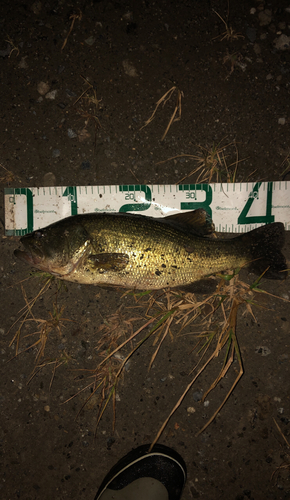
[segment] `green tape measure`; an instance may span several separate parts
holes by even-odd
[[[60,219],[73,215],[94,212],[125,212],[138,213],[155,217],[162,217],[180,212],[204,208],[213,219],[217,231],[241,233],[272,222],[283,222],[286,230],[290,230],[290,181],[268,182],[221,184],[146,185],[69,186],[51,187],[5,188],[5,232],[7,236],[23,235],[48,225]]]

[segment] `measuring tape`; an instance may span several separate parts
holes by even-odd
[[[20,236],[46,226],[60,219],[73,215],[94,212],[123,212],[138,213],[149,216],[162,217],[180,212],[204,208],[212,218],[217,232],[229,232],[242,233],[271,222],[283,222],[286,230],[290,230],[290,182],[286,181],[274,182],[203,184],[161,185],[124,185],[90,186],[11,188],[5,188],[5,235],[10,236]]]

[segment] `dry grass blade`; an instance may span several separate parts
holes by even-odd
[[[178,89],[177,90],[177,99],[176,103],[175,108],[169,122],[165,131],[161,139],[162,142],[165,138],[173,122],[178,121],[181,119],[181,98],[184,97],[183,92]],[[179,114],[176,116],[177,112]]]
[[[4,183],[8,185],[9,187],[12,182],[17,182],[21,183],[19,176],[18,176],[4,167],[1,163],[0,165],[2,169],[3,168],[5,172],[4,173],[1,177],[0,175],[0,183]]]
[[[175,412],[181,404],[189,390],[190,390],[196,380],[210,362],[214,356],[213,353],[210,357],[199,371],[191,381],[188,385],[183,393],[172,410],[169,415],[160,428],[155,438],[150,447],[149,452],[150,452],[159,439],[167,425],[169,421]]]
[[[16,357],[20,354],[32,350],[36,350],[35,359],[36,365],[28,382],[34,378],[35,374],[47,365],[54,364],[53,379],[56,368],[68,361],[69,357],[65,352],[62,356],[56,356],[55,359],[48,359],[40,363],[41,358],[43,358],[48,338],[52,331],[57,331],[60,337],[62,336],[62,330],[64,323],[71,320],[67,318],[63,318],[63,313],[64,307],[59,307],[57,301],[57,294],[59,290],[58,284],[55,296],[55,300],[53,304],[53,312],[49,311],[49,317],[46,319],[36,317],[33,312],[33,308],[38,300],[48,290],[54,278],[50,276],[45,278],[45,282],[38,293],[32,299],[28,300],[26,292],[22,284],[21,285],[23,297],[26,305],[19,311],[21,314],[12,326],[10,330],[19,322],[19,326],[9,345],[15,344],[15,354],[12,359]],[[28,326],[30,324],[37,324],[37,329],[31,333],[26,334],[22,332],[24,325]],[[32,337],[37,339],[25,347],[20,350],[20,342],[26,342]]]
[[[95,133],[94,145],[96,145],[97,132],[100,127],[101,129],[101,124],[97,114],[100,108],[100,104],[102,100],[97,98],[97,94],[95,89],[93,85],[84,77],[80,75],[85,82],[88,86],[87,87],[76,100],[74,103],[75,106],[78,102],[85,100],[84,106],[76,110],[81,117],[85,119],[85,125],[83,129],[78,131],[78,137],[80,142],[82,142],[91,136],[87,130],[88,125],[92,120],[94,127],[94,135]],[[84,108],[87,107],[87,109]]]
[[[128,355],[124,356],[119,354],[119,351],[129,343],[140,333],[156,320],[153,317],[134,332],[132,324],[135,321],[140,320],[140,317],[135,317],[125,320],[121,313],[121,307],[98,329],[104,334],[98,342],[96,347],[98,354],[103,359],[94,370],[87,370],[90,374],[92,381],[85,387],[80,390],[62,404],[68,403],[71,400],[87,390],[91,390],[91,394],[86,398],[77,415],[76,418],[84,408],[89,405],[94,406],[98,403],[99,407],[96,426],[96,432],[99,423],[111,399],[113,400],[113,428],[114,430],[115,417],[116,395],[117,385],[130,358],[145,340],[149,337],[152,332],[149,332],[141,342],[139,342],[135,348],[130,350]],[[120,338],[124,336],[124,341],[120,343]],[[128,338],[128,331],[130,333]]]
[[[283,166],[283,171],[280,175],[282,178],[282,180],[285,180],[286,176],[289,175],[290,171],[290,152],[283,161],[281,165],[282,168]],[[286,164],[286,168],[285,166]]]
[[[209,389],[206,394],[208,394],[217,384],[220,379],[225,376],[230,367],[234,360],[234,354],[236,353],[239,363],[240,369],[238,374],[234,382],[231,387],[226,396],[218,408],[204,426],[200,430],[196,435],[197,436],[203,432],[212,422],[216,417],[221,410],[232,393],[235,387],[239,381],[242,376],[244,372],[242,364],[242,361],[237,341],[236,334],[232,331],[232,337],[231,341],[234,343],[231,346],[231,354],[226,365],[224,369],[216,380]],[[204,402],[205,394],[202,399]]]
[[[113,431],[115,423],[115,414],[117,387],[119,382],[130,359],[146,340],[166,324],[164,339],[169,330],[170,324],[165,323],[171,315],[173,320],[175,310],[170,310],[163,314],[163,311],[152,317],[134,332],[130,332],[129,336],[125,335],[132,329],[132,322],[140,319],[140,317],[136,317],[126,320],[121,316],[119,311],[112,315],[109,320],[99,329],[105,332],[99,341],[96,348],[98,350],[99,356],[104,358],[91,373],[92,382],[78,392],[64,403],[66,403],[84,391],[88,389],[92,391],[90,395],[86,399],[77,415],[78,416],[84,407],[91,404],[92,397],[96,395],[95,404],[99,405],[96,427],[96,431],[100,421],[111,399],[113,403]],[[149,326],[158,319],[158,316],[161,316],[152,329],[124,356],[120,354],[120,350],[126,346]],[[127,338],[121,344],[119,340],[123,335]],[[102,346],[106,349],[101,351]]]
[[[163,141],[167,134],[173,122],[181,120],[181,101],[184,96],[183,92],[179,90],[176,86],[174,86],[166,92],[158,101],[154,110],[150,117],[140,129],[141,130],[152,122],[154,118],[158,108],[162,103],[163,107],[164,107],[176,90],[177,94],[177,98],[175,108],[164,133],[161,139]]]
[[[15,45],[13,41],[9,35],[7,35],[7,39],[5,41],[10,45],[11,49],[8,57],[10,58],[13,52],[15,51],[16,53],[16,57],[18,56],[20,52],[18,47],[16,46]]]
[[[52,386],[55,375],[57,369],[64,364],[68,363],[68,362],[70,358],[65,351],[62,356],[56,359],[50,360],[52,359],[47,359],[45,360],[41,363],[35,366],[27,382],[27,386],[32,381],[34,377],[46,367],[52,365],[53,365],[52,375],[51,378],[49,386],[49,391],[51,391]]]
[[[202,366],[187,386],[167,418],[161,426],[151,446],[151,449],[159,439],[172,416],[179,407],[196,380],[209,364],[220,355],[224,348],[226,348],[222,369],[207,391],[203,395],[202,401],[215,388],[222,378],[226,376],[235,358],[237,358],[239,365],[239,371],[233,383],[221,404],[197,435],[204,431],[216,417],[232,393],[237,384],[244,373],[241,355],[236,334],[237,318],[237,314],[241,305],[245,306],[247,311],[255,318],[252,311],[252,305],[254,305],[253,296],[255,292],[260,293],[265,293],[259,287],[261,276],[250,286],[239,279],[238,270],[233,274],[224,275],[221,280],[215,293],[205,299],[204,303],[199,303],[196,301],[191,301],[191,310],[187,310],[188,303],[184,302],[176,306],[176,317],[186,315],[186,325],[190,324],[191,321],[190,314],[196,319],[201,316],[201,324],[206,324],[208,328],[215,319],[216,314],[220,309],[223,320],[218,320],[218,328],[212,333],[204,333],[200,336],[208,338],[202,347],[203,352],[202,359],[205,359]],[[208,354],[207,360],[204,356],[215,337],[217,340],[216,346],[212,352]],[[210,313],[206,315],[202,318],[202,309],[210,303],[212,307]],[[189,299],[185,294],[184,299]],[[194,370],[196,370],[198,363]]]
[[[213,40],[216,39],[220,39],[220,41],[223,41],[225,39],[228,41],[233,42],[231,41],[236,40],[239,38],[244,38],[244,36],[240,34],[235,32],[232,28],[232,27],[228,25],[226,21],[224,20],[220,14],[213,9],[213,12],[220,18],[224,25],[226,29],[223,33],[213,38]]]
[[[284,460],[281,465],[280,464],[272,474],[271,479],[272,481],[274,477],[279,475],[279,471],[286,470],[290,471],[290,454],[287,450],[287,452],[282,454],[285,456],[283,456]],[[273,419],[278,430],[286,445],[289,450],[290,446],[290,445],[287,439],[275,419],[273,417]],[[276,482],[278,479],[278,477],[277,478]]]
[[[247,158],[239,160],[238,149],[235,141],[223,145],[224,139],[222,139],[218,144],[214,144],[211,146],[204,146],[199,145],[199,152],[195,155],[178,155],[182,157],[186,156],[197,162],[197,167],[177,182],[179,184],[193,175],[197,175],[195,182],[200,183],[223,182],[232,183],[236,182],[236,177],[238,165]],[[225,155],[225,150],[231,146],[235,147],[236,160],[228,165],[226,159],[228,155]]]
[[[223,64],[225,64],[229,62],[231,66],[230,71],[226,77],[226,81],[231,75],[236,67],[240,68],[243,72],[245,71],[247,67],[247,62],[246,64],[245,59],[243,56],[240,52],[229,53],[228,49],[227,52],[223,59]]]
[[[235,141],[223,145],[224,139],[222,139],[219,143],[204,147],[200,145],[198,147],[200,151],[196,154],[180,154],[157,163],[159,165],[178,158],[186,158],[197,162],[197,167],[177,182],[179,184],[193,175],[197,176],[195,180],[196,183],[224,182],[231,183],[236,182],[237,170],[239,164],[247,159],[247,158],[240,160],[237,145]],[[226,158],[230,155],[225,155],[225,150],[231,146],[233,146],[235,150],[235,161],[228,165]],[[249,177],[253,175],[253,171],[249,176]]]
[[[80,75],[83,80],[85,81],[88,86],[76,100],[74,103],[74,105],[78,103],[77,102],[85,96],[85,97],[90,103],[95,105],[98,108],[101,101],[101,99],[98,99],[96,93],[96,91],[94,87],[86,78],[81,75]],[[90,90],[94,93],[91,95],[86,95]]]
[[[176,311],[172,311],[174,312],[171,312],[171,315],[166,323],[166,325],[164,333],[158,345],[156,350],[153,355],[149,364],[148,371],[151,368],[158,353],[161,346],[169,331],[170,327],[171,324],[174,318],[174,315]],[[167,317],[164,319],[167,320]]]
[[[69,19],[71,19],[72,20],[70,28],[68,34],[65,39],[61,48],[61,52],[63,50],[67,43],[69,37],[72,31],[74,24],[77,19],[79,19],[80,22],[82,18],[82,13],[80,9],[78,9],[78,13],[76,14],[72,14]]]
[[[95,352],[99,359],[95,367],[83,371],[92,379],[64,402],[66,403],[77,396],[86,397],[77,415],[86,407],[91,408],[98,406],[96,430],[109,402],[113,402],[113,429],[115,424],[116,413],[117,388],[129,366],[130,357],[154,334],[153,346],[157,345],[149,363],[149,370],[156,361],[166,337],[170,336],[191,335],[196,336],[199,349],[196,355],[200,357],[192,371],[191,379],[172,410],[160,428],[153,443],[157,442],[172,416],[182,403],[190,389],[207,366],[223,353],[224,357],[222,367],[203,396],[203,401],[224,377],[232,372],[233,361],[237,360],[239,364],[239,371],[222,402],[199,433],[203,431],[215,418],[233,391],[243,374],[242,360],[236,334],[237,316],[241,306],[256,319],[251,308],[255,305],[254,297],[262,293],[269,294],[259,287],[261,276],[252,284],[248,284],[239,279],[239,269],[231,273],[215,277],[217,285],[214,292],[199,299],[195,294],[169,290],[140,293],[131,292],[136,305],[126,307],[122,305],[108,319],[104,319],[99,328],[100,337],[95,348]],[[23,350],[36,350],[36,365],[30,377],[29,382],[42,370],[48,366],[52,367],[52,375],[49,387],[51,388],[56,370],[72,358],[65,352],[60,356],[52,356],[43,358],[50,332],[54,330],[61,336],[61,329],[66,319],[62,317],[63,307],[58,307],[57,298],[53,301],[54,307],[48,319],[38,319],[33,311],[35,303],[51,284],[51,276],[33,298],[29,300],[23,286],[22,288],[25,305],[18,320],[21,324],[11,342],[16,342],[16,356],[20,353],[19,341],[32,337],[35,341]],[[32,333],[22,334],[23,324],[37,324],[37,329]],[[88,397],[85,391],[90,391]]]
[[[21,314],[18,318],[13,324],[8,332],[8,334],[19,321],[20,325],[9,345],[10,347],[16,340],[16,352],[15,356],[19,355],[18,354],[19,345],[21,334],[22,328],[26,321],[28,321],[29,315],[35,320],[32,310],[33,306],[35,305],[37,301],[46,291],[50,285],[52,278],[53,277],[49,277],[41,289],[34,298],[28,301],[26,293],[21,283],[21,287],[23,296],[26,304],[19,312]]]
[[[287,439],[283,433],[280,427],[276,421],[274,417],[273,419],[278,430],[286,444],[289,449],[290,447],[290,445]]]
[[[155,319],[155,318],[156,317],[152,318],[143,325],[135,332],[130,336],[130,338],[125,340],[121,345],[116,347],[100,364],[99,366],[101,366],[103,364],[111,357],[117,352],[123,348],[126,344],[131,341],[143,330],[152,323]]]

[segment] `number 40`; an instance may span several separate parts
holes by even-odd
[[[247,215],[255,199],[259,199],[259,189],[262,183],[263,182],[257,182],[249,196],[247,201],[243,209],[238,218],[238,224],[260,224],[258,223],[268,224],[274,222],[275,218],[272,214],[272,199],[273,183],[268,181],[267,186],[266,213],[266,215],[250,216]]]

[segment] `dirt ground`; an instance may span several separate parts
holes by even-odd
[[[136,314],[134,298],[119,291],[70,284],[58,293],[58,307],[64,307],[62,337],[56,328],[50,332],[44,356],[47,365],[30,380],[35,364],[37,334],[31,337],[42,325],[31,322],[24,324],[23,352],[15,358],[16,345],[9,345],[16,330],[10,328],[25,304],[24,295],[30,300],[42,286],[38,278],[29,277],[29,267],[15,259],[13,252],[19,245],[18,237],[4,237],[3,187],[96,185],[149,183],[156,184],[176,183],[194,169],[194,162],[183,157],[158,165],[163,160],[181,154],[197,154],[199,147],[233,143],[226,151],[229,165],[236,160],[236,147],[242,160],[238,167],[235,181],[288,179],[285,160],[290,152],[290,22],[289,1],[231,0],[179,0],[134,0],[22,1],[0,1],[0,58],[1,144],[0,148],[1,178],[1,321],[0,325],[1,369],[0,411],[1,424],[0,495],[3,500],[93,498],[104,476],[115,462],[134,447],[151,441],[192,377],[191,371],[199,357],[193,349],[196,340],[189,327],[182,336],[167,337],[150,371],[148,367],[155,348],[151,339],[136,352],[117,391],[115,432],[112,431],[113,414],[110,402],[95,435],[98,407],[92,403],[80,411],[91,389],[64,403],[91,382],[89,370],[96,366],[97,344],[110,317],[118,309],[127,318]],[[162,434],[160,442],[174,448],[183,456],[188,468],[188,479],[182,499],[286,500],[290,498],[290,442],[289,332],[289,302],[268,295],[254,311],[257,322],[248,314],[239,313],[237,331],[245,373],[215,421],[200,436],[195,435],[219,406],[237,375],[237,359],[229,373],[203,403],[196,400],[210,385],[223,363],[223,355],[210,366],[192,388]],[[177,92],[157,113],[152,123],[140,130],[153,111],[156,103],[173,85],[183,93],[181,120],[174,122],[162,142],[162,137],[175,107]],[[54,284],[34,307],[35,318],[49,319],[57,295]],[[263,285],[270,293],[290,299],[289,279],[283,282],[265,280]],[[288,233],[284,255],[290,260],[290,238]],[[66,360],[54,373],[55,359]],[[243,278],[251,284],[255,277],[245,272]],[[145,315],[145,306],[137,312]]]

